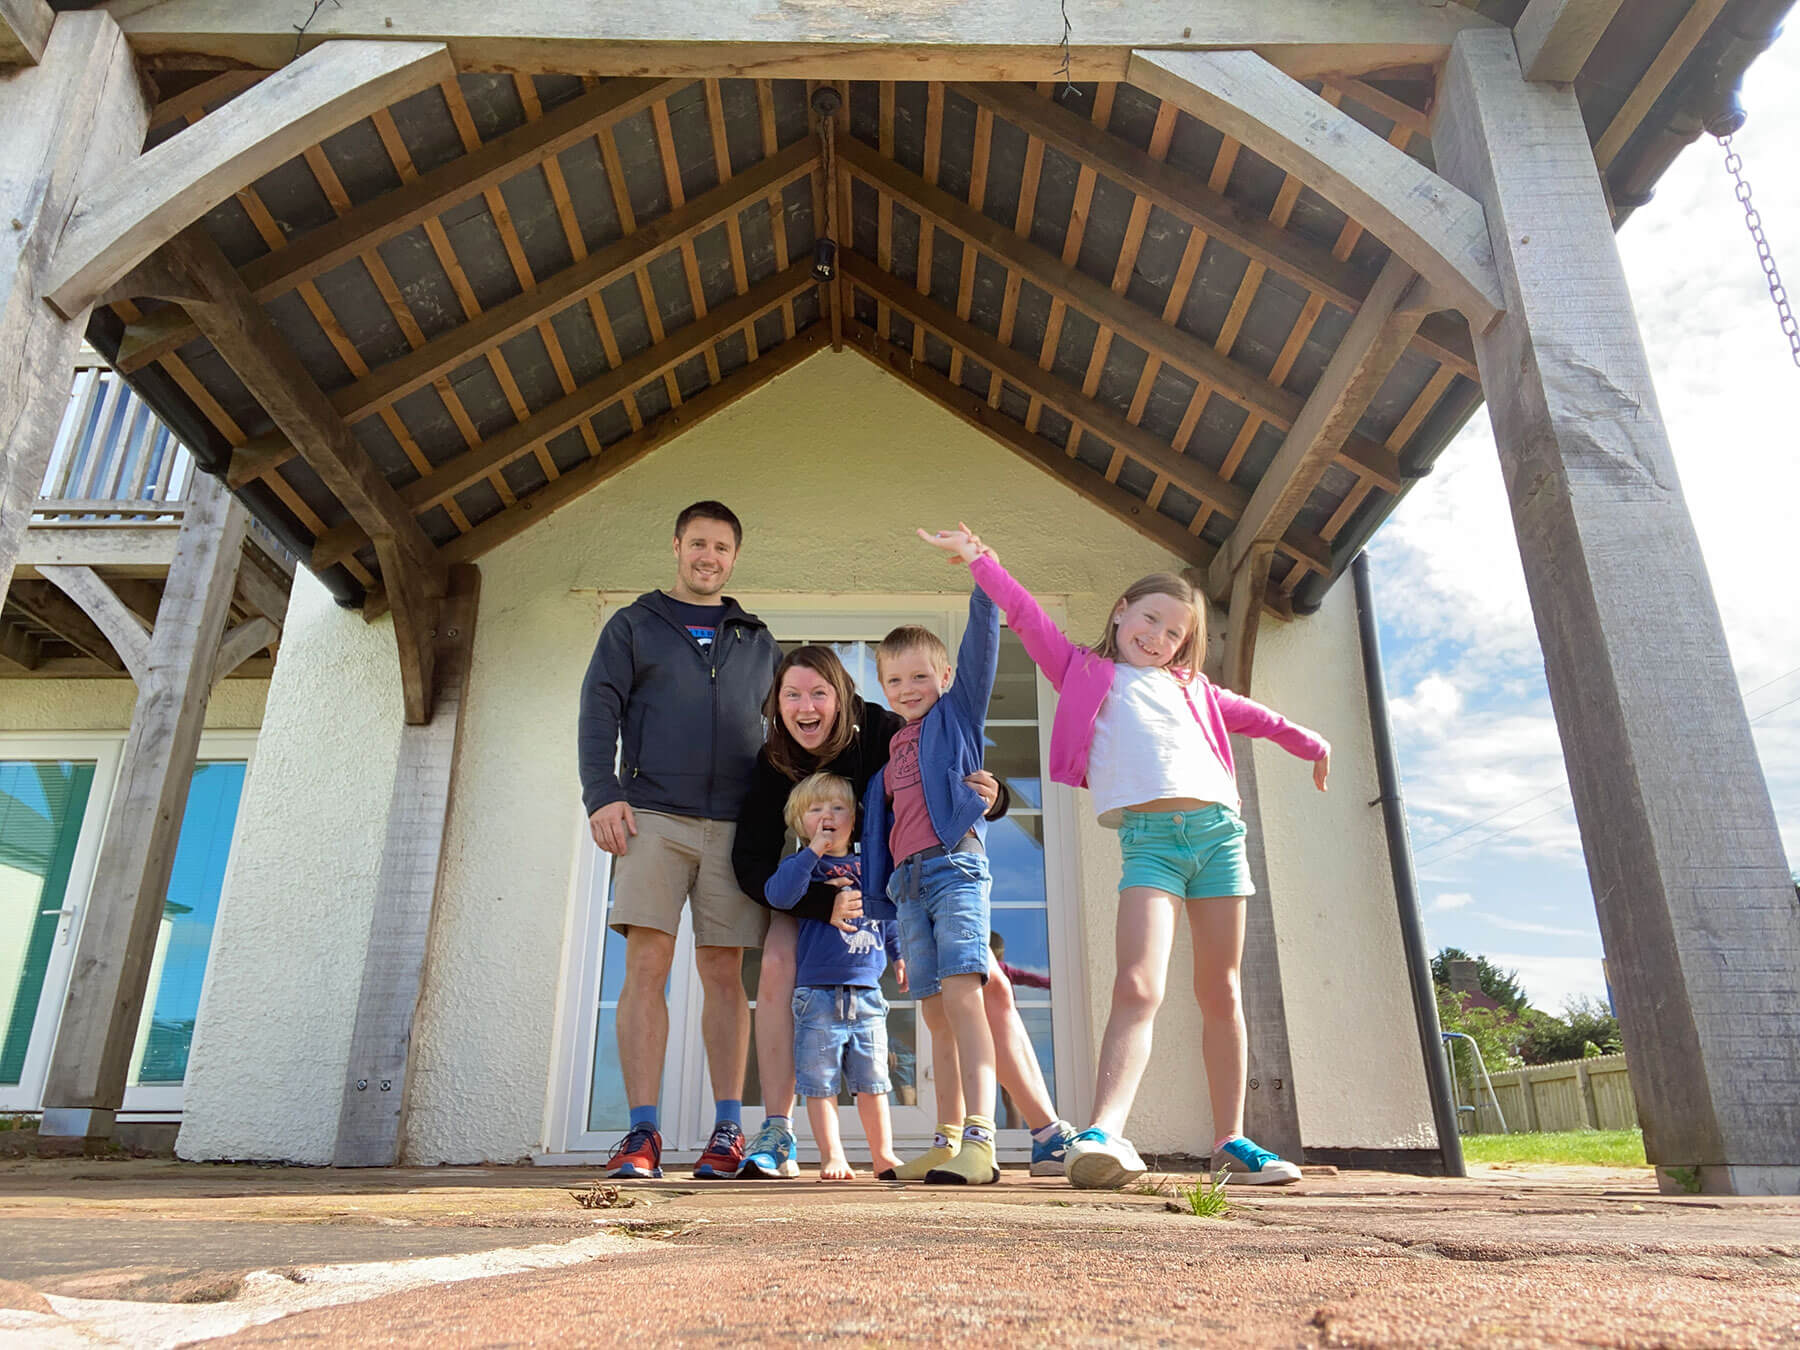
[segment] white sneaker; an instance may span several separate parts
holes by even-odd
[[[1067,1146],[1065,1163],[1068,1179],[1074,1187],[1086,1189],[1119,1189],[1142,1177],[1148,1169],[1130,1142],[1095,1127],[1076,1134]]]
[[[1229,1141],[1216,1152],[1212,1162],[1215,1176],[1228,1174],[1233,1184],[1244,1185],[1290,1184],[1301,1179],[1301,1172],[1297,1166],[1262,1148],[1246,1137],[1240,1136]]]

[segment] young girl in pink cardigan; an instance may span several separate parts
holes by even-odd
[[[1211,684],[1199,670],[1207,647],[1203,595],[1177,575],[1156,573],[1131,585],[1113,607],[1104,634],[1092,650],[1073,643],[967,527],[921,536],[970,566],[976,583],[1002,608],[1009,626],[1060,694],[1052,731],[1049,770],[1054,781],[1090,789],[1101,824],[1119,830],[1123,864],[1116,925],[1117,976],[1101,1049],[1093,1122],[1067,1148],[1067,1175],[1077,1188],[1119,1188],[1143,1175],[1147,1167],[1122,1132],[1151,1051],[1153,1019],[1163,997],[1178,910],[1186,904],[1194,948],[1195,995],[1204,1019],[1202,1050],[1216,1131],[1212,1163],[1244,1184],[1281,1184],[1298,1180],[1299,1169],[1242,1136],[1248,1042],[1238,993],[1247,897],[1252,893],[1229,734],[1265,737],[1314,765],[1314,785],[1325,791],[1330,748],[1324,739],[1252,700]]]

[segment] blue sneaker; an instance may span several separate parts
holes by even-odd
[[[1097,1127],[1078,1132],[1068,1144],[1065,1156],[1068,1179],[1074,1187],[1087,1189],[1118,1189],[1144,1176],[1147,1168],[1129,1141],[1113,1136]]]
[[[1071,1125],[1059,1119],[1055,1123],[1056,1131],[1048,1140],[1033,1139],[1030,1176],[1065,1176],[1067,1147],[1075,1137],[1075,1131]]]
[[[766,1119],[749,1146],[738,1179],[790,1179],[799,1176],[799,1166],[796,1159],[797,1141],[793,1131]]]
[[[1228,1174],[1233,1182],[1240,1185],[1291,1184],[1302,1177],[1299,1168],[1256,1144],[1246,1137],[1240,1136],[1229,1141],[1219,1149],[1212,1160],[1214,1175]]]

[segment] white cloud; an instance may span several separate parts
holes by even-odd
[[[1490,914],[1482,916],[1493,926],[1509,931],[1538,935],[1598,939],[1597,925],[1586,928],[1576,928],[1557,926],[1531,921],[1513,919],[1499,915]]]
[[[1473,904],[1474,898],[1472,894],[1465,892],[1445,892],[1436,896],[1430,906],[1431,912],[1443,912],[1461,909]]]
[[[1508,953],[1489,953],[1489,960],[1499,968],[1514,970],[1532,1006],[1551,1013],[1560,1013],[1573,996],[1605,998],[1605,983],[1601,961],[1597,958],[1528,955]]]

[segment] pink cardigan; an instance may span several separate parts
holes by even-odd
[[[1070,640],[1044,612],[1032,596],[993,558],[983,555],[970,564],[975,581],[1003,610],[1009,627],[1019,636],[1026,650],[1060,694],[1051,734],[1050,773],[1054,781],[1072,786],[1086,787],[1087,767],[1096,719],[1113,683],[1115,663]],[[1189,688],[1189,705],[1225,769],[1236,777],[1229,736],[1234,733],[1270,739],[1297,757],[1312,762],[1325,758],[1330,747],[1322,737],[1250,699],[1216,686],[1198,673]]]

